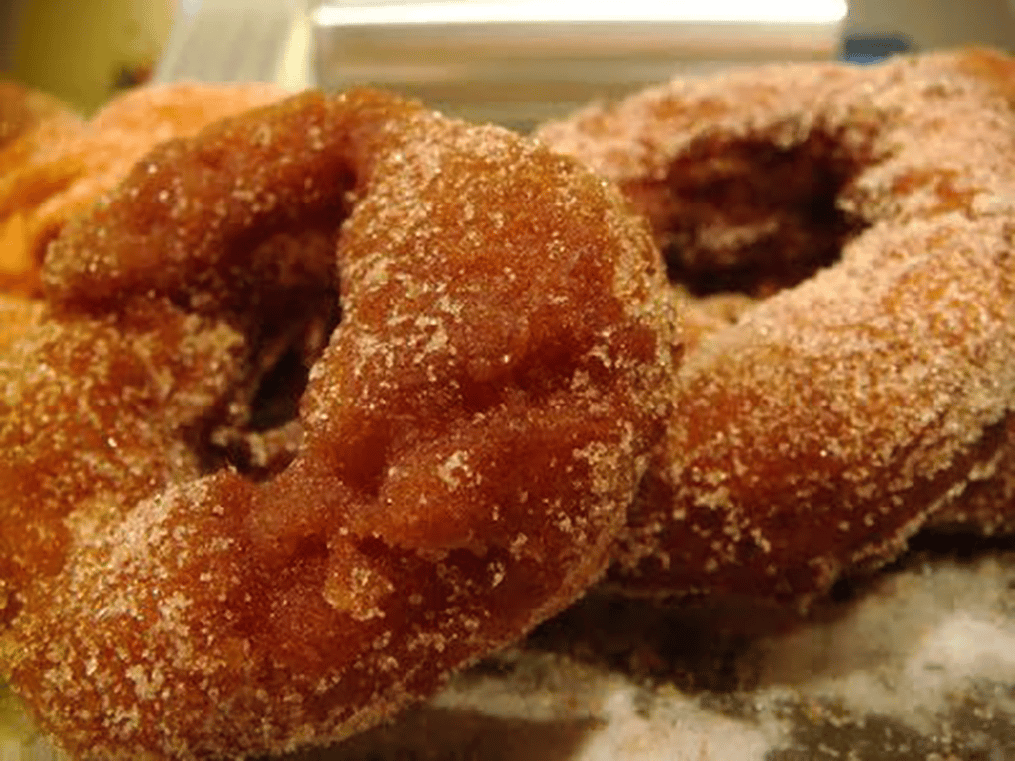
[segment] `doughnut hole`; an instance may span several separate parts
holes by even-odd
[[[838,262],[843,245],[863,231],[863,222],[836,202],[857,171],[857,156],[847,156],[840,138],[816,129],[800,142],[788,146],[778,135],[751,137],[716,133],[697,140],[671,163],[664,179],[632,181],[624,190],[647,215],[666,260],[669,278],[696,299],[736,293],[761,300],[810,278],[818,270]]]
[[[251,480],[261,481],[278,473],[290,463],[302,441],[303,433],[298,417],[299,403],[306,385],[310,367],[322,353],[327,336],[339,321],[340,308],[335,304],[322,304],[319,312],[300,320],[287,332],[262,346],[252,362],[250,378],[234,390],[230,402],[220,409],[211,424],[206,426],[198,446],[206,473],[229,466]]]
[[[289,329],[263,342],[251,359],[248,376],[232,392],[229,402],[220,408],[204,428],[204,433],[197,447],[201,453],[205,473],[229,467],[252,481],[262,481],[280,473],[292,460],[303,441],[303,428],[299,420],[299,405],[307,383],[310,369],[323,351],[328,337],[340,320],[341,309],[334,297],[329,300],[321,298],[312,314],[299,317]]]
[[[247,355],[226,396],[203,416],[190,438],[190,444],[206,475],[227,467],[253,481],[263,481],[281,472],[293,460],[302,440],[302,427],[298,421],[299,405],[312,365],[321,355],[341,317],[337,278],[334,272],[335,231],[332,224],[311,224],[307,230],[277,232],[262,240],[238,239],[229,258],[244,264],[228,269],[221,289],[213,282],[205,303],[194,299],[193,293],[175,294],[172,298],[180,308],[202,312],[225,307],[227,324],[244,336]],[[234,294],[225,289],[241,284]]]

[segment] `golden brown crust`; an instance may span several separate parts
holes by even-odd
[[[4,351],[41,321],[44,311],[44,304],[40,301],[29,299],[14,295],[0,293],[0,351]]]
[[[843,568],[874,566],[895,556],[925,521],[1004,459],[1015,398],[1015,276],[1010,244],[1015,216],[1015,121],[1011,107],[1013,61],[988,50],[901,58],[870,69],[835,64],[778,66],[661,86],[611,107],[596,107],[542,130],[541,139],[617,181],[632,203],[649,218],[669,258],[671,275],[699,294],[739,290],[757,300],[730,323],[697,314],[697,298],[687,299],[694,347],[680,373],[668,439],[644,488],[615,573],[629,588],[666,593],[736,593],[804,602],[827,589]]]
[[[444,672],[510,640],[571,601],[601,573],[666,412],[670,343],[656,255],[646,228],[623,211],[619,196],[579,166],[502,130],[455,123],[389,96],[361,91],[337,98],[313,93],[212,125],[194,138],[164,143],[140,162],[107,200],[71,222],[50,249],[44,274],[51,316],[0,359],[0,483],[20,485],[0,498],[0,567],[6,584],[8,629],[0,638],[0,666],[49,730],[81,758],[202,758],[273,752],[347,736],[434,689]],[[215,447],[217,430],[256,432],[258,390],[286,353],[311,363],[292,436],[280,435],[281,462],[255,473]],[[333,328],[341,288],[341,322]]]

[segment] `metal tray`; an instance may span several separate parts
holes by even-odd
[[[313,78],[318,86],[336,90],[364,84],[390,89],[418,98],[441,111],[475,121],[498,123],[521,130],[598,98],[610,98],[681,73],[707,72],[731,65],[768,61],[825,59],[837,56],[846,9],[844,0],[815,0],[760,4],[731,0],[662,3],[632,0],[626,2],[518,0],[474,0],[470,2],[333,2],[318,7],[312,14]]]

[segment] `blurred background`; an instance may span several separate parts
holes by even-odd
[[[843,58],[863,64],[904,49],[923,50],[973,43],[1015,49],[1015,15],[1009,0],[801,0],[678,2],[529,2],[522,0],[440,2],[342,1],[311,5],[301,0],[0,0],[0,73],[50,93],[89,113],[121,89],[152,79],[276,79],[295,89],[314,84],[335,88],[367,82],[405,91],[439,107],[471,117],[524,125],[595,97],[609,97],[682,71],[691,73],[738,63],[771,60]]]
[[[122,87],[149,76],[168,39],[177,10],[175,0],[0,0],[0,66],[6,75],[37,89],[49,92],[85,111],[91,111]]]

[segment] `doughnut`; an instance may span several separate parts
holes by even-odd
[[[83,125],[80,118],[50,96],[27,89],[13,82],[0,80],[0,198],[11,184],[12,179],[50,145],[80,131]],[[24,241],[23,220],[21,215],[4,209],[4,204],[0,201],[0,292],[22,292],[30,290],[32,265]]]
[[[51,96],[30,90],[14,82],[0,80],[0,177],[4,177],[16,169],[39,148],[46,143],[65,134],[71,134],[81,127],[81,119],[68,108]]]
[[[1006,420],[1002,435],[1005,442],[996,451],[995,458],[981,476],[973,480],[958,498],[950,502],[928,518],[927,528],[937,532],[949,532],[974,533],[989,537],[1015,533],[1015,417],[1009,416]]]
[[[614,105],[596,105],[536,132],[547,146],[577,158],[619,186],[633,208],[650,222],[666,262],[674,299],[685,316],[686,359],[677,373],[672,417],[618,546],[613,578],[630,592],[659,595],[731,595],[805,606],[845,572],[866,572],[897,556],[920,527],[935,520],[1000,525],[1004,511],[1012,512],[1015,384],[1015,269],[1011,243],[1015,229],[1015,63],[997,52],[970,50],[897,58],[872,68],[830,63],[768,66],[657,86]]]
[[[0,290],[38,296],[41,289],[39,272],[47,245],[71,216],[80,212],[113,187],[150,148],[171,138],[192,135],[205,125],[220,118],[284,98],[286,91],[275,85],[254,83],[238,85],[178,83],[137,88],[117,97],[97,113],[86,125],[74,122],[72,130],[57,121],[46,134],[33,137],[34,152],[9,169],[0,155]],[[0,88],[0,102],[5,98]],[[5,268],[3,261],[13,262]]]
[[[0,496],[1,673],[63,747],[80,758],[214,758],[276,753],[344,738],[433,691],[447,672],[517,637],[573,600],[604,572],[633,495],[665,428],[674,353],[662,268],[647,225],[627,211],[617,191],[573,161],[496,127],[470,127],[383,93],[357,91],[335,96],[310,93],[213,123],[195,136],[165,142],[146,155],[102,202],[70,220],[49,248],[43,274],[47,315],[0,358],[0,483],[19,485]]]

